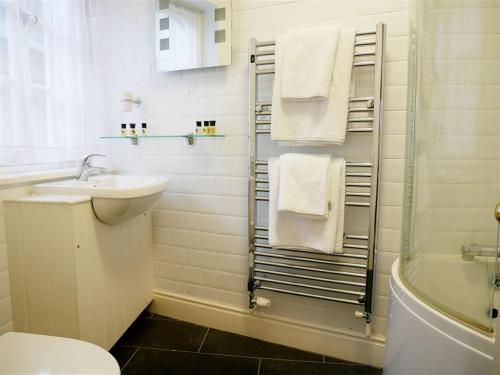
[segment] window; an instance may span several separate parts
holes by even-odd
[[[86,96],[88,82],[87,71],[90,65],[90,54],[86,5],[86,1],[63,0],[57,1],[31,0],[20,1],[0,0],[0,165],[9,165],[33,163],[52,163],[79,159],[84,152],[85,138],[85,113],[84,100]]]

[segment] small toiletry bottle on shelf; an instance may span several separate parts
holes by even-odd
[[[147,123],[142,123],[141,126],[141,135],[146,136],[147,134]]]
[[[210,133],[208,134],[212,135],[215,135],[216,133],[216,122],[215,120],[211,120],[210,123]]]
[[[135,136],[137,135],[136,130],[136,124],[134,123],[130,123],[130,136],[136,137]]]
[[[121,136],[126,137],[127,135],[127,131],[126,124],[122,123],[121,126]]]
[[[198,135],[199,135],[203,134],[202,121],[196,121],[196,129],[195,133]]]
[[[204,121],[203,124],[203,133],[204,135],[208,135],[210,134],[210,130],[209,121]]]

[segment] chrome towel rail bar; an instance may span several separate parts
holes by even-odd
[[[256,259],[255,264],[267,265],[268,266],[275,266],[285,268],[295,269],[328,274],[340,275],[359,278],[366,278],[366,273],[361,273],[342,271],[336,270],[326,269],[315,267],[311,267],[301,266],[293,264],[283,263],[276,262],[264,261]]]
[[[265,286],[261,285],[263,286],[259,286],[260,289],[265,290],[283,293],[293,295],[299,296],[310,297],[317,299],[321,299],[335,302],[339,302],[344,303],[356,305],[362,305],[364,301],[355,301],[351,300],[332,297],[325,296],[308,293],[289,290]]]
[[[311,280],[341,285],[346,285],[354,287],[365,287],[366,285],[365,283],[327,278],[315,276],[305,275],[300,275],[286,272],[278,271],[267,269],[256,268],[254,272],[266,273],[271,275],[275,275],[295,278],[307,280]]]

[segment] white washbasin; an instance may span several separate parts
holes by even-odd
[[[91,197],[93,209],[99,220],[107,224],[119,224],[150,209],[166,188],[168,183],[168,179],[163,177],[145,176],[105,175],[97,176],[89,177],[88,181],[80,181],[76,179],[53,182],[35,185],[33,189],[33,194],[70,195],[85,195]]]

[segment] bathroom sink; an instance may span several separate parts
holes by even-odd
[[[89,177],[88,181],[80,181],[76,179],[53,182],[35,185],[33,190],[33,194],[69,195],[90,196],[94,211],[99,220],[107,224],[118,224],[123,222],[146,211],[151,208],[166,188],[168,183],[168,179],[163,177],[145,176],[102,175]]]

